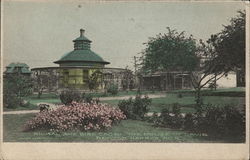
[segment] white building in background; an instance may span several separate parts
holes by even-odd
[[[237,77],[235,72],[230,72],[225,76],[224,76],[218,80],[216,82],[218,88],[226,88],[237,87]],[[210,77],[206,77],[202,82],[206,82]],[[204,87],[208,87],[210,85],[208,84]],[[220,77],[220,75],[216,76],[219,77]]]

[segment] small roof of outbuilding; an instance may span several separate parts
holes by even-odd
[[[24,63],[20,63],[18,62],[16,63],[11,63],[6,67],[28,67],[28,68],[30,67],[26,64]]]
[[[27,64],[23,63],[22,63],[16,62],[18,63],[12,63],[7,66],[6,69],[5,73],[14,73],[14,72],[16,68],[20,68],[20,72],[23,73],[31,73],[30,69],[29,71],[29,66]]]

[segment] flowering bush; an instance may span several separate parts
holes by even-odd
[[[39,113],[32,119],[26,123],[24,127],[24,131],[29,131],[39,129],[47,129],[51,131],[55,131],[78,130],[100,130],[110,128],[113,123],[117,123],[121,120],[127,117],[122,113],[120,109],[111,107],[111,106],[104,104],[98,104],[80,103],[72,102],[71,105],[75,107],[70,107],[66,105],[63,105],[54,110],[48,111],[44,111]]]

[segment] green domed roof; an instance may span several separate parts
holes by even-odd
[[[80,37],[76,38],[78,39],[73,40],[74,44],[74,50],[70,52],[65,55],[59,60],[54,62],[54,63],[61,64],[68,64],[76,66],[83,65],[90,65],[103,64],[101,65],[109,64],[109,62],[104,61],[100,56],[92,51],[91,52],[90,46],[91,40],[90,40],[84,36],[84,31],[82,28],[80,31]]]
[[[92,62],[104,64],[109,64],[109,62],[104,61],[101,57],[92,51],[90,50],[75,50],[73,51],[72,51],[68,53],[59,60],[54,62],[54,63],[61,64],[59,63],[70,62]]]

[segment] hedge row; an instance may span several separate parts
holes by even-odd
[[[213,138],[223,138],[230,139],[233,141],[245,141],[245,115],[244,111],[240,112],[236,107],[228,106],[221,107],[209,105],[203,106],[203,109],[201,113],[193,113],[181,114],[180,107],[177,103],[172,108],[172,110],[167,109],[163,109],[160,116],[155,113],[148,121],[154,123],[154,126],[163,127],[186,130],[202,135],[206,135]]]

